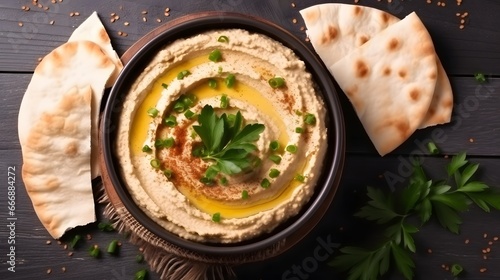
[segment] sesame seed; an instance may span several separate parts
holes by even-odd
[[[19,22],[18,25],[18,26],[22,27],[24,25],[23,22]]]
[[[73,252],[68,252],[68,256],[70,257],[73,256]]]
[[[488,244],[489,245],[493,245],[493,241],[489,241]]]
[[[48,268],[50,269],[47,269],[46,273],[49,274],[52,272],[52,269]]]
[[[432,254],[432,249],[429,248],[427,251],[429,254]]]
[[[46,243],[48,245],[52,244],[51,243],[51,240],[47,240]]]
[[[145,10],[144,9],[141,13],[141,14],[146,15],[148,12]]]
[[[488,259],[487,255],[483,255],[483,259],[485,260]]]
[[[146,17],[144,17],[142,18],[143,22],[146,22],[147,21]]]
[[[58,2],[55,0],[51,0],[52,5],[53,4],[56,4]]]
[[[52,20],[48,23],[51,25],[52,25],[56,22],[53,20]]]
[[[292,23],[296,24],[297,23],[297,19],[295,18],[293,18],[292,21]]]
[[[459,26],[460,29],[464,29],[465,26],[463,24]]]
[[[123,32],[119,31],[116,33],[120,36],[122,36]]]
[[[68,247],[68,245],[66,244],[64,244],[63,248],[65,251]]]
[[[460,13],[456,13],[456,16],[461,16],[461,14]]]
[[[465,242],[465,244],[469,244],[470,240],[468,239],[466,239]]]
[[[166,8],[165,9],[166,14],[167,13],[170,12],[170,8],[168,7]]]
[[[116,15],[114,17],[115,20],[119,20],[120,18],[120,16]]]
[[[485,268],[481,268],[478,270],[482,273],[486,272],[488,270]]]
[[[75,12],[74,15],[76,16],[80,16],[80,13],[79,12]]]
[[[43,8],[45,11],[49,10],[49,8],[50,7],[46,6]]]
[[[62,243],[62,242],[58,240],[57,242],[60,246]]]
[[[113,13],[110,14],[111,17],[113,17],[117,14],[113,12]]]
[[[305,26],[301,26],[300,29],[300,31],[304,31],[305,30]]]
[[[463,20],[462,18],[460,21],[461,24],[464,24],[465,22],[464,18]]]
[[[37,7],[39,8],[43,8],[43,5],[42,4],[38,4]]]
[[[64,267],[62,267],[61,270],[63,273],[66,272],[66,268]]]
[[[91,234],[87,234],[86,236],[87,240],[91,240],[92,239],[92,235]]]
[[[160,20],[162,19],[158,18],[155,20],[159,23],[162,21]]]
[[[489,248],[486,248],[486,252],[489,253],[491,252],[491,248],[487,247]]]
[[[297,7],[296,6],[296,5],[293,1],[291,4],[292,9],[293,8]]]
[[[74,12],[72,12],[68,15],[71,17],[73,17],[75,15]]]
[[[127,37],[128,35],[128,33],[123,32],[122,35],[123,37]]]
[[[483,238],[487,238],[488,234],[486,233],[484,233],[483,236]],[[471,139],[472,139],[472,138],[471,137]]]
[[[126,26],[129,26],[131,24],[128,22],[124,22],[125,27]]]
[[[499,239],[500,238],[496,236],[492,239],[495,241],[498,241]]]
[[[114,23],[116,20],[113,18],[111,18],[110,21],[112,23]]]

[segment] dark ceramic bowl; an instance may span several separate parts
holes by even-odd
[[[101,124],[101,160],[105,165],[103,169],[107,172],[106,176],[123,205],[142,226],[159,237],[177,246],[196,253],[229,257],[244,254],[249,254],[270,248],[279,243],[285,245],[280,247],[280,251],[284,251],[298,242],[308,234],[321,219],[330,205],[338,186],[343,167],[345,148],[345,133],[342,112],[332,78],[316,55],[300,40],[284,29],[264,19],[234,13],[206,12],[201,14],[193,14],[175,20],[153,31],[137,42],[123,57],[125,66],[118,79],[111,91],[104,109]],[[165,45],[179,38],[185,38],[205,31],[224,28],[239,28],[266,35],[280,42],[291,49],[306,63],[308,71],[313,75],[314,80],[318,86],[327,109],[328,149],[321,177],[318,182],[314,195],[300,213],[270,233],[248,241],[227,245],[196,242],[184,239],[164,229],[147,216],[133,201],[120,175],[119,168],[114,150],[116,135],[116,124],[120,116],[124,95],[128,92],[131,85],[153,56]]]

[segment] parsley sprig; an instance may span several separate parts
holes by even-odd
[[[203,145],[198,147],[193,150],[193,155],[198,156],[205,160],[214,162],[206,171],[202,182],[211,183],[216,176],[221,172],[228,175],[237,174],[249,168],[256,162],[256,158],[253,153],[258,147],[253,143],[258,140],[260,135],[265,128],[263,124],[255,123],[243,126],[244,121],[241,113],[239,110],[234,117],[229,117],[224,113],[219,117],[210,105],[205,105],[202,110],[198,118],[199,125],[193,126],[196,133],[200,136]]]
[[[419,162],[413,163],[413,172],[410,178],[408,186],[399,192],[391,193],[386,193],[379,189],[368,187],[367,194],[369,201],[354,215],[377,223],[384,227],[384,241],[374,249],[352,246],[347,246],[340,249],[341,254],[332,260],[329,264],[343,271],[348,271],[348,280],[363,279],[377,279],[388,272],[390,264],[394,264],[398,271],[407,279],[413,279],[413,271],[415,264],[411,254],[416,252],[416,246],[413,236],[434,215],[442,226],[453,233],[458,234],[462,220],[459,213],[468,210],[471,204],[475,204],[487,213],[493,208],[500,210],[500,193],[493,191],[489,186],[482,182],[473,180],[473,176],[479,168],[479,164],[467,161],[465,153],[458,153],[446,166],[447,178],[443,180],[434,180],[429,178]],[[414,225],[415,221],[419,221],[418,225]]]

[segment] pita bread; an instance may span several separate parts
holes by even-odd
[[[326,66],[330,66],[345,56],[354,49],[362,45],[391,25],[400,21],[400,19],[386,12],[373,8],[347,4],[329,3],[327,4],[321,4],[309,7],[300,11],[307,28],[307,33],[315,50],[324,62]],[[438,60],[438,78],[436,87],[431,104],[427,114],[418,128],[423,128],[439,124],[450,122],[453,104],[453,98],[452,89],[447,75],[441,63]]]
[[[99,45],[104,52],[113,63],[115,66],[114,72],[108,80],[106,84],[106,88],[111,87],[115,82],[119,74],[123,67],[123,65],[119,57],[111,45],[111,41],[105,29],[96,12],[95,11],[74,31],[67,42],[75,41],[79,41],[86,40],[91,41]]]
[[[412,13],[399,22],[390,26],[383,30],[370,40],[352,51],[344,57],[329,67],[331,72],[340,86],[351,101],[360,120],[380,155],[384,155],[396,148],[408,138],[421,124],[429,108],[435,87],[438,73],[435,52],[431,38],[425,27],[416,14]]]
[[[113,64],[95,43],[88,41],[77,41],[63,44],[44,57],[36,69],[21,103],[18,119],[18,132],[23,155],[23,179],[38,216],[51,235],[58,238],[69,228],[95,221],[94,205],[91,182],[92,167],[91,162],[91,154],[97,151],[97,125],[99,104],[95,99],[100,99],[105,83],[115,68]],[[86,98],[90,91],[92,98]]]
[[[23,162],[22,175],[24,183],[38,217],[50,234],[56,239],[61,237],[65,231],[76,226],[90,223],[96,221],[91,183],[90,160],[91,149],[90,144],[91,139],[90,135],[91,123],[90,112],[91,106],[91,88],[88,86],[82,89],[78,88],[71,89],[64,95],[59,95],[60,101],[54,106],[41,113],[40,117],[33,121],[23,145]]]

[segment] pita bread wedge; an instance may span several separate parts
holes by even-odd
[[[416,14],[412,13],[399,22],[392,25],[383,30],[370,40],[352,51],[329,68],[339,85],[350,100],[367,133],[380,155],[384,155],[393,150],[406,140],[419,127],[426,115],[432,99],[435,88],[438,72],[435,53],[431,37],[425,27]]]
[[[307,33],[315,50],[324,62],[326,66],[330,66],[345,56],[354,49],[362,45],[371,39],[387,27],[400,21],[400,19],[386,12],[374,8],[349,4],[330,3],[326,4],[321,4],[309,7],[300,11],[307,28]],[[419,126],[421,128],[449,122],[451,118],[453,103],[453,98],[452,89],[446,72],[436,55],[438,66],[438,78],[436,87],[430,107],[426,116]]]
[[[63,95],[59,95],[59,102],[42,112],[38,119],[34,120],[26,133],[23,148],[23,162],[22,175],[24,183],[37,215],[44,226],[52,236],[57,239],[61,237],[65,231],[79,225],[84,225],[96,221],[91,181],[90,160],[91,149],[90,144],[91,138],[90,133],[91,125],[90,108],[92,95],[90,86],[83,88],[73,88]]]
[[[106,84],[106,88],[111,87],[115,82],[119,74],[123,67],[123,65],[119,57],[111,45],[111,41],[105,29],[96,12],[94,11],[78,28],[74,30],[68,41],[79,41],[86,40],[91,41],[99,45],[104,52],[113,63],[115,66],[114,72],[108,80]]]
[[[32,78],[21,103],[18,119],[18,133],[23,155],[23,180],[39,217],[54,238],[58,238],[69,228],[95,221],[94,206],[91,182],[92,169],[91,158],[92,153],[97,152],[97,137],[98,103],[95,99],[100,97],[107,80],[115,68],[113,64],[95,43],[88,41],[77,41],[63,44],[44,57],[35,70]]]

